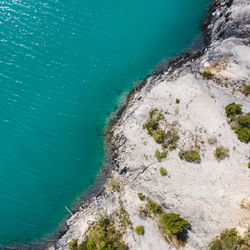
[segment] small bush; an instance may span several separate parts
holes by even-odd
[[[201,158],[200,159],[200,155],[198,151],[197,150],[189,149],[191,150],[184,151],[180,151],[179,154],[180,159],[184,159],[188,162],[199,162]]]
[[[177,97],[176,102],[177,104],[181,102],[180,101]]]
[[[163,130],[157,129],[156,132],[153,133],[153,138],[156,142],[160,144],[164,142],[165,132]]]
[[[245,85],[243,91],[243,92],[245,95],[246,96],[250,95],[250,85]]]
[[[238,116],[237,121],[239,125],[243,127],[247,127],[250,128],[250,113],[248,113],[244,115],[243,114]]]
[[[138,196],[141,201],[144,201],[146,197],[146,196],[141,193],[138,193]]]
[[[248,168],[250,168],[250,162],[248,162]]]
[[[219,161],[225,159],[227,157],[229,157],[229,149],[222,146],[218,147],[217,147],[214,153],[215,158]]]
[[[119,192],[120,190],[120,183],[118,181],[114,180],[110,180],[107,186],[108,186],[109,189],[114,192]]]
[[[167,170],[165,168],[161,167],[160,169],[160,173],[162,177],[163,176],[167,175]]]
[[[183,218],[178,214],[172,212],[170,213],[164,214],[161,218],[161,220],[166,228],[170,231],[170,233],[174,234],[175,235],[180,234],[178,235],[185,233],[186,230],[190,228],[190,223],[186,220]]]
[[[78,248],[78,240],[76,239],[72,239],[68,244],[69,250],[77,250]]]
[[[234,117],[234,116],[242,113],[242,106],[241,104],[229,103],[231,104],[227,105],[225,109],[227,117]]]
[[[162,212],[162,208],[161,205],[155,202],[150,200],[147,205],[147,208],[152,212],[153,212],[154,215],[159,214],[163,213]]]
[[[248,143],[250,140],[250,129],[248,127],[244,127],[244,128],[239,129],[237,135],[238,133],[238,139],[243,142]]]
[[[159,163],[160,162],[161,162],[162,159],[167,157],[167,151],[160,152],[158,149],[155,151],[155,156]]]
[[[144,226],[140,225],[135,228],[135,232],[139,235],[144,235]]]
[[[226,250],[240,249],[240,248],[244,243],[243,239],[242,239],[239,237],[238,237],[236,229],[230,229],[220,234],[220,237],[210,243],[209,242],[208,249],[213,250],[221,250],[225,249]]]

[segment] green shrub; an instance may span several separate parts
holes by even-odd
[[[250,129],[248,127],[244,127],[240,129],[239,128],[237,135],[238,133],[238,138],[240,141],[248,143],[250,140]]]
[[[238,124],[243,127],[247,127],[250,128],[250,113],[248,113],[244,115],[242,114],[243,115],[239,115],[239,117],[237,119]]]
[[[190,228],[190,223],[186,220],[183,218],[178,214],[172,212],[170,213],[169,213],[162,215],[161,220],[166,228],[167,229],[173,234],[175,235],[179,234],[179,235],[183,234],[184,232]]]
[[[77,250],[78,248],[78,242],[77,244],[78,240],[76,239],[72,239],[68,244],[69,250]]]
[[[138,196],[141,201],[144,201],[146,197],[146,196],[141,193],[138,193]]]
[[[243,91],[243,92],[245,95],[246,96],[250,95],[250,85],[245,85]]]
[[[159,163],[160,162],[161,162],[162,159],[167,157],[167,151],[160,152],[158,149],[155,151],[155,156]]]
[[[177,104],[181,101],[177,98],[176,101]]]
[[[147,208],[152,212],[153,212],[154,215],[159,214],[163,213],[162,212],[162,208],[161,205],[155,202],[150,200],[147,205]]]
[[[244,243],[243,239],[240,238],[237,234],[237,233],[236,229],[230,229],[220,234],[220,235],[221,236],[210,243],[209,242],[208,249],[213,250],[229,250],[240,249],[240,248]]]
[[[156,142],[160,144],[164,142],[165,132],[163,130],[157,129],[156,132],[153,133],[153,138]]]
[[[163,176],[167,175],[167,170],[165,168],[161,167],[160,170],[160,174]]]
[[[227,157],[229,157],[229,149],[222,146],[218,147],[217,147],[214,153],[215,158],[219,161],[225,159]]]
[[[227,105],[225,109],[227,117],[233,117],[238,114],[241,114],[242,112],[242,106],[241,104],[229,103],[231,104]]]
[[[250,162],[248,162],[248,168],[250,168]]]
[[[200,155],[198,151],[197,150],[189,149],[191,150],[184,151],[180,151],[179,154],[180,159],[184,159],[188,162],[199,162],[201,158],[200,159]]]
[[[139,235],[144,235],[144,226],[140,225],[135,228],[135,232]]]

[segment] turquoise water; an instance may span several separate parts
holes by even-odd
[[[199,28],[210,0],[136,0],[130,1],[104,0],[100,1],[94,0],[0,0],[0,9],[0,213],[0,243],[4,244],[16,241],[23,242],[41,238],[53,231],[67,212],[63,205],[70,207],[78,196],[92,184],[102,164],[104,157],[102,132],[109,114],[114,110],[121,95],[132,87],[134,82],[146,76],[162,59],[174,56],[189,46],[200,33]]]

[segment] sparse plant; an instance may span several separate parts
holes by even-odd
[[[161,162],[162,159],[167,157],[167,151],[163,150],[165,151],[161,152],[157,149],[155,152],[155,156],[159,163],[160,162]]]
[[[180,99],[177,98],[176,101],[177,104],[180,103]]]
[[[183,151],[183,150],[179,152],[179,158],[181,159],[185,159],[186,161],[192,163],[190,162],[195,162],[199,163],[201,159],[200,156],[199,152],[197,150],[191,149],[189,150]]]
[[[165,168],[161,167],[160,169],[160,173],[162,177],[163,176],[167,175],[167,170]]]
[[[163,213],[162,212],[162,208],[161,205],[153,201],[149,200],[147,206],[147,207],[154,215],[159,214]]]
[[[200,72],[201,76],[207,79],[212,79],[213,77],[214,76],[212,72],[207,69],[206,69],[202,72]]]
[[[111,179],[108,184],[107,186],[110,191],[115,192],[119,192],[120,190],[120,184],[117,180]]]
[[[179,236],[184,233],[190,228],[190,223],[186,220],[179,215],[181,214],[175,214],[177,213],[169,212],[171,213],[166,213],[162,215],[161,220],[166,228],[167,229],[173,234],[175,235],[179,235]]]
[[[138,235],[144,235],[144,226],[142,225],[138,225],[140,226],[136,226],[135,231]]]
[[[222,146],[218,146],[220,147],[217,147],[214,153],[215,158],[219,161],[225,159],[227,157],[229,157],[229,149]]]
[[[141,201],[144,201],[146,197],[146,196],[141,193],[138,193],[138,196]]]
[[[250,162],[248,162],[248,168],[250,168]]]
[[[146,168],[145,164],[141,164],[140,167],[140,168],[144,170],[145,168],[146,170]]]
[[[211,145],[213,145],[217,143],[218,141],[216,137],[214,136],[209,138],[208,139],[208,143]]]

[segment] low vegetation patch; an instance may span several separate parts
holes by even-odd
[[[161,214],[163,210],[160,204],[157,203],[153,201],[149,200],[147,206],[147,207],[151,213],[152,212],[154,215]]]
[[[169,230],[171,234],[177,235],[180,238],[182,238],[187,231],[191,226],[189,222],[180,216],[181,215],[176,213],[170,212],[172,213],[166,213],[162,215],[161,220],[167,230]]]
[[[160,162],[161,162],[162,159],[167,157],[167,151],[163,150],[165,151],[161,152],[157,149],[155,152],[155,156],[159,163]]]
[[[110,191],[115,192],[119,192],[120,190],[120,184],[117,180],[111,179],[108,184],[107,186]]]
[[[232,229],[228,230],[224,231],[226,232],[221,233],[219,237],[216,238],[216,239],[209,243],[208,248],[210,250],[227,250],[245,249],[249,249],[250,245],[249,244],[249,238],[244,239],[239,236],[236,230],[237,229]]]
[[[243,115],[242,109],[242,105],[240,104],[231,103],[225,107],[226,114],[229,119],[228,121],[231,126],[231,127],[235,132],[237,135],[239,140],[243,142],[248,143],[250,140],[250,113],[244,114]]]
[[[164,120],[164,115],[155,108],[149,111],[149,117],[147,121],[143,124],[143,129],[147,130],[148,134],[152,136],[156,143],[161,144],[163,151],[161,154],[158,149],[156,153],[156,157],[158,161],[162,161],[160,160],[168,155],[165,151],[165,149],[173,150],[177,148],[177,143],[180,138],[177,131],[172,127],[166,132],[161,128],[160,127],[160,121]]]
[[[250,85],[245,85],[242,92],[243,92],[245,96],[246,96],[250,95]]]
[[[144,235],[144,226],[142,225],[140,225],[135,228],[135,232],[139,235]]]
[[[167,170],[165,168],[161,167],[160,170],[161,177],[162,176],[166,176],[167,174]]]
[[[188,229],[192,228],[191,227],[189,222],[183,218],[178,214],[172,212],[170,213],[165,213],[162,206],[154,201],[153,201],[148,197],[146,197],[147,203],[145,206],[140,207],[139,212],[141,216],[145,217],[149,217],[157,221],[158,221],[159,230],[160,230],[164,238],[168,243],[173,243],[175,247],[176,246],[184,246],[185,242],[187,238]]]
[[[68,244],[69,250],[78,250],[78,240],[76,239],[72,239]]]
[[[222,146],[218,146],[220,147],[217,147],[214,153],[215,158],[219,161],[225,159],[227,157],[229,157],[229,149]]]
[[[116,230],[114,220],[105,214],[101,215],[99,215],[99,218],[96,222],[92,223],[87,231],[87,234],[84,241],[79,245],[77,249],[80,250],[99,250],[103,249],[122,250],[127,250],[129,249],[127,245],[122,241],[122,234],[120,231]]]
[[[180,101],[177,97],[176,102],[177,104],[181,102]]]
[[[193,162],[199,163],[201,159],[200,155],[198,151],[193,149],[189,149],[191,150],[181,151],[180,150],[179,155],[180,159],[185,160],[188,162],[192,163]]]

